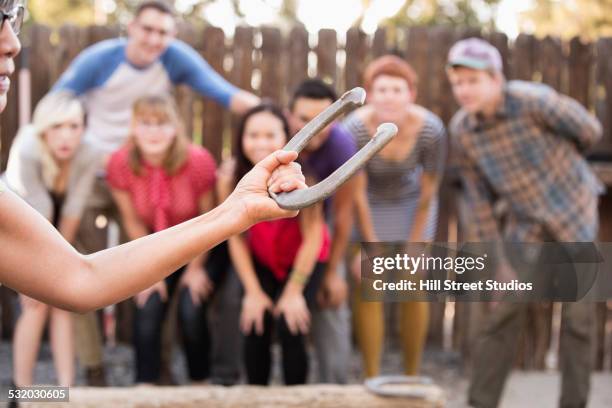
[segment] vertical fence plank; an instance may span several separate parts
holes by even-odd
[[[430,107],[430,102],[429,85],[430,81],[429,68],[429,47],[428,43],[429,39],[429,33],[427,27],[418,26],[408,28],[406,47],[406,59],[416,71],[418,78],[417,98],[416,102],[426,107]]]
[[[388,50],[387,41],[387,30],[382,27],[376,30],[372,42],[372,56],[374,59],[386,54],[387,54]]]
[[[599,154],[612,158],[612,38],[602,38],[597,41],[596,48],[597,57],[596,58],[596,109],[597,115],[603,126],[604,130],[603,138],[594,150]]]
[[[570,41],[569,49],[568,68],[568,94],[582,104],[588,108],[591,104],[591,93],[592,69],[594,61],[594,49],[592,44],[583,43],[578,36]]]
[[[185,134],[191,139],[193,139],[195,127],[194,120],[194,104],[196,100],[196,94],[192,89],[184,85],[182,85],[177,87],[175,94],[176,94],[176,100],[179,110],[182,119],[185,127]],[[198,33],[192,25],[183,23],[179,25],[179,30],[178,39],[194,46],[198,40]]]
[[[337,35],[335,30],[327,29],[323,29],[319,31],[318,38],[318,43],[316,48],[317,60],[317,76],[328,83],[333,84],[337,89],[337,65],[336,61],[337,47]]]
[[[232,78],[233,84],[252,93],[253,50],[254,50],[253,41],[254,31],[252,27],[241,26],[236,29],[234,37],[233,48],[233,55]]]
[[[59,30],[59,42],[57,47],[56,60],[52,72],[52,83],[54,83],[68,67],[77,55],[89,44],[88,41],[89,37],[87,33],[87,29],[72,25],[64,25]]]
[[[488,36],[488,40],[498,49],[501,55],[504,69],[504,75],[508,78],[512,77],[511,76],[510,49],[509,50],[508,38],[505,33],[493,32]]]
[[[254,28],[246,26],[238,26],[235,31],[232,46],[232,54],[233,60],[231,78],[233,84],[242,89],[250,92],[254,92],[252,81],[252,76],[254,68],[254,63],[253,59],[254,53]],[[232,116],[232,136],[237,129],[239,116]],[[227,144],[231,149],[231,142]]]
[[[364,71],[366,67],[368,50],[367,37],[364,32],[357,28],[352,28],[347,32],[346,41],[346,55],[345,78],[345,89],[349,90],[357,86],[363,86],[362,81]]]
[[[268,27],[264,27],[261,32],[262,34],[262,46],[261,50],[262,54],[261,67],[261,96],[273,100],[277,103],[281,104],[283,95],[281,93],[282,89],[283,77],[282,67],[280,63],[281,59],[282,41],[280,30],[276,28]]]
[[[30,37],[31,39],[29,65],[31,76],[31,83],[32,91],[31,93],[32,111],[38,102],[47,92],[52,85],[52,68],[56,63],[55,50],[51,43],[50,38],[52,31],[48,27],[36,24],[31,27]]]
[[[202,135],[203,145],[210,151],[218,162],[221,160],[223,141],[224,119],[224,109],[213,101],[204,98],[203,106]],[[207,26],[202,34],[203,36],[203,56],[214,70],[224,75],[223,62],[225,54],[225,38],[223,30],[217,27]]]
[[[308,42],[308,34],[306,30],[302,25],[298,25],[291,30],[285,46],[287,59],[287,91],[290,95],[302,81],[307,78],[308,72],[308,55],[310,50]]]
[[[562,76],[565,65],[565,61],[560,40],[548,36],[539,42],[537,48],[537,68],[542,76],[542,82],[554,88],[559,92],[563,92],[562,85]]]
[[[120,28],[116,25],[111,25],[105,26],[100,25],[90,26],[89,33],[88,37],[88,45],[90,45],[104,40],[118,37],[120,33]]]
[[[449,82],[446,77],[446,71],[445,69],[448,51],[455,41],[454,31],[446,27],[435,27],[430,30],[429,47],[429,67],[428,71],[431,78],[429,85],[430,104],[428,108],[438,115],[447,124],[454,112],[452,111],[454,102]]]
[[[534,65],[536,60],[535,55],[535,39],[532,35],[520,34],[516,39],[512,55],[512,78],[530,81],[532,80],[535,69]]]

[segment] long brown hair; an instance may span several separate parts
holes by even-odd
[[[184,127],[179,115],[177,106],[173,99],[169,96],[145,96],[136,100],[132,109],[132,122],[143,116],[153,116],[162,123],[169,123],[173,125],[177,134],[167,152],[162,164],[163,169],[169,174],[173,175],[183,166],[187,159],[189,139],[186,137]],[[142,175],[143,159],[142,154],[135,141],[134,135],[130,133],[128,140],[130,147],[128,162],[130,167],[135,174]]]

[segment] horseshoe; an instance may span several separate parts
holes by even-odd
[[[289,210],[299,210],[312,205],[327,198],[360,169],[394,137],[398,131],[397,126],[391,123],[383,123],[378,128],[376,133],[367,144],[352,157],[324,180],[306,189],[296,190],[286,193],[276,193],[269,191],[270,197],[274,199],[281,208]],[[341,97],[307,124],[286,144],[283,150],[301,152],[312,138],[340,115],[362,105],[365,101],[366,91],[362,88],[357,87],[347,92]]]
[[[423,400],[429,400],[438,396],[438,393],[432,391],[435,384],[431,378],[427,377],[391,375],[393,376],[381,376],[367,379],[364,383],[366,389],[373,394],[385,397],[393,397]],[[412,388],[403,389],[395,387],[386,388],[386,386],[412,386]]]

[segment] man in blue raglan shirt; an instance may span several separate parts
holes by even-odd
[[[68,90],[79,96],[85,107],[88,119],[86,137],[91,141],[107,156],[122,145],[127,138],[133,102],[143,95],[171,93],[175,85],[184,84],[204,96],[212,99],[233,112],[239,114],[258,104],[259,98],[230,84],[220,75],[190,46],[176,39],[177,25],[173,8],[163,0],[143,1],[136,9],[133,19],[127,27],[127,39],[111,39],[93,45],[81,52],[54,86],[53,91]],[[94,314],[75,318],[77,334],[77,352],[81,363],[86,369],[86,377],[90,385],[106,385],[102,363],[102,345],[100,331]],[[104,249],[107,240],[95,226],[99,214],[114,215],[114,206],[104,180],[99,178],[82,219],[82,224],[76,240],[77,247],[85,254]]]
[[[81,52],[54,86],[53,90],[69,90],[82,97],[88,116],[88,129],[90,137],[106,152],[111,152],[120,146],[126,138],[133,102],[142,95],[171,92],[174,85],[183,84],[204,96],[212,99],[238,115],[259,102],[257,97],[230,84],[209,66],[207,62],[190,46],[176,39],[177,28],[173,8],[163,1],[145,1],[139,5],[132,21],[128,24],[128,39],[111,39],[93,45]]]

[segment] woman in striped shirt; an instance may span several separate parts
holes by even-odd
[[[357,200],[358,212],[364,234],[362,239],[368,241],[401,242],[426,242],[434,239],[437,221],[438,203],[437,192],[443,170],[446,153],[446,133],[441,120],[433,113],[414,103],[416,95],[416,75],[410,65],[397,56],[387,55],[372,62],[365,71],[364,84],[368,94],[368,104],[349,115],[344,124],[354,136],[359,148],[363,147],[375,133],[378,126],[385,122],[392,122],[400,128],[397,136],[366,165],[367,183],[367,196],[362,196]],[[354,303],[354,325],[357,338],[363,357],[366,377],[378,375],[383,341],[384,324],[382,303],[362,302],[355,290]],[[427,302],[406,302],[401,305],[400,317],[405,371],[408,375],[417,373],[427,331],[429,315]],[[358,266],[353,274],[359,280]],[[370,217],[373,228],[366,228]]]

